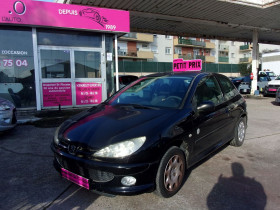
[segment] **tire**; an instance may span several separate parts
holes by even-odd
[[[268,88],[266,86],[264,89],[263,95],[264,97],[268,96]]]
[[[240,118],[237,123],[235,129],[234,138],[235,139],[231,140],[230,145],[237,147],[241,146],[244,143],[246,131],[246,123],[245,118]]]
[[[182,185],[184,179],[186,167],[186,161],[185,156],[182,150],[177,147],[171,147],[164,155],[162,159],[161,160],[157,173],[156,180],[156,189],[155,193],[160,196],[166,198],[172,197],[174,195],[179,191]]]

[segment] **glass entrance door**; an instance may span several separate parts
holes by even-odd
[[[74,63],[75,73],[74,78],[75,88],[74,93],[75,91],[75,104],[78,106],[85,105],[98,104],[102,102],[102,92],[103,94],[102,87],[106,92],[105,83],[105,78],[103,78],[106,74],[102,71],[101,52],[99,51],[92,51],[74,50]],[[106,95],[104,92],[104,97]]]
[[[67,47],[61,47],[39,46],[39,65],[40,71],[41,103],[43,108],[63,106],[64,107],[87,106],[101,103],[106,98],[105,77],[105,62],[101,62],[104,58],[100,48],[94,49]]]

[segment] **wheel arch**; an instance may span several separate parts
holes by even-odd
[[[160,159],[161,160],[166,153],[173,147],[175,147],[179,149],[184,153],[186,165],[186,168],[188,168],[189,164],[189,152],[191,151],[191,147],[190,143],[186,141],[186,137],[180,137],[182,138],[177,138],[173,140],[170,141],[170,143],[166,144],[163,150],[162,151]]]

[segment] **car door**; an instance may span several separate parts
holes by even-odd
[[[270,79],[266,74],[264,75],[258,75],[258,80],[257,85],[260,92],[263,92],[266,86],[267,88],[268,84],[268,81],[269,83]]]
[[[225,126],[224,132],[225,136],[225,137],[224,141],[228,141],[233,138],[235,126],[241,115],[242,111],[243,108],[240,107],[244,100],[232,83],[228,78],[222,75],[217,74],[216,77],[220,85],[224,95],[226,106],[226,111],[228,115],[228,117],[227,121],[224,126]]]
[[[207,76],[202,79],[199,83],[196,89],[192,102],[194,109],[203,103],[211,101],[215,105],[214,110],[208,113],[200,113],[196,110],[193,122],[194,134],[194,154],[193,158],[197,161],[212,151],[222,143],[225,137],[225,125],[228,123],[229,117],[227,109],[227,104],[224,98],[220,87],[218,82],[214,76]]]

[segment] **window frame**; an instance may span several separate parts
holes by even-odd
[[[165,47],[165,54],[167,55],[171,55],[171,47]],[[167,51],[168,48],[168,53]]]
[[[224,99],[224,101],[228,101],[232,99],[238,95],[239,93],[235,86],[234,85],[230,80],[229,78],[223,75],[217,74],[215,76],[216,78],[219,83],[221,89],[223,93]],[[227,81],[230,85],[234,94],[234,95],[228,98],[227,99],[227,95],[225,94],[229,94],[225,92],[225,88],[223,87],[221,79],[223,79]]]

